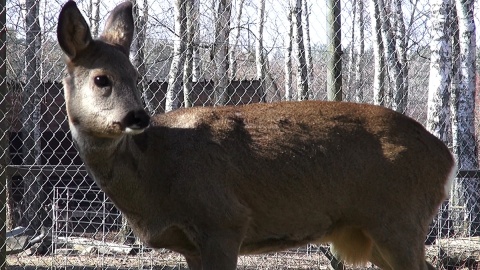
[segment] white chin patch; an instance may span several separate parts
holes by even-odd
[[[136,135],[141,133],[144,132],[145,128],[139,129],[133,129],[129,127],[125,128],[125,129],[124,133],[128,135]]]

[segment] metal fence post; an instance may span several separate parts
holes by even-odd
[[[0,131],[0,199],[0,218],[2,221],[0,224],[0,269],[6,269],[6,237],[7,215],[7,204],[6,200],[7,186],[7,167],[6,169],[8,158],[8,132],[4,132],[7,130],[7,105],[6,98],[7,92],[6,69],[6,0],[0,0],[0,81]]]

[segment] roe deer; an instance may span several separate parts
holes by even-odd
[[[59,43],[66,56],[67,72],[64,87],[70,129],[77,148],[91,176],[127,218],[134,231],[145,243],[154,248],[167,248],[184,255],[190,269],[236,269],[237,255],[278,251],[311,243],[330,242],[342,259],[355,264],[370,261],[382,268],[400,270],[435,269],[425,261],[424,241],[429,225],[439,206],[447,196],[450,181],[455,171],[455,163],[447,147],[415,121],[403,115],[379,106],[341,102],[306,101],[219,107],[197,107],[175,111],[150,117],[144,109],[136,86],[138,74],[128,58],[134,29],[131,2],[122,3],[112,10],[100,39],[93,39],[88,26],[74,2],[70,1],[65,4],[60,14],[57,33]]]

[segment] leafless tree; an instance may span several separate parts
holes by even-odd
[[[330,53],[327,70],[327,95],[329,100],[333,100],[338,101],[342,100],[342,61],[341,57],[342,53],[341,42],[341,18],[340,14],[341,6],[340,8],[341,0],[328,0],[328,14],[327,18],[328,22],[328,50]]]
[[[230,51],[230,55],[229,59],[230,63],[229,69],[230,67],[230,79],[232,80],[237,79],[237,53],[240,35],[242,27],[241,23],[243,22],[241,20],[243,12],[243,7],[245,0],[239,0],[237,5],[236,8],[236,24],[234,33],[235,33]]]
[[[308,73],[306,61],[304,39],[302,23],[302,0],[291,0],[294,2],[290,5],[293,9],[293,19],[295,23],[294,31],[295,35],[296,54],[297,62],[297,100],[304,100],[308,99]]]
[[[148,0],[143,0],[142,15],[140,13],[140,8],[138,4],[137,0],[132,0],[133,6],[133,12],[135,23],[136,35],[132,45],[133,58],[133,62],[137,69],[139,74],[139,87],[142,92],[142,97],[148,111],[153,114],[157,111],[159,107],[159,103],[155,97],[154,93],[150,89],[147,79],[147,68],[145,55],[146,49],[147,21],[148,23]]]
[[[228,98],[228,92],[227,94],[229,80],[228,73],[228,44],[230,28],[231,10],[232,3],[231,0],[220,0],[218,4],[217,15],[217,19],[215,23],[214,56],[215,71],[214,104],[217,105],[225,105]]]
[[[186,0],[176,0],[174,5],[175,15],[175,29],[174,42],[173,59],[171,64],[168,82],[168,87],[166,97],[165,111],[167,112],[176,109],[180,106],[179,99],[179,93],[182,86],[185,59],[186,57],[186,50],[187,36],[186,31],[187,27],[186,10]]]
[[[456,89],[452,93],[452,102],[456,108],[453,114],[452,132],[453,140],[453,151],[457,159],[458,166],[460,170],[476,170],[478,167],[477,153],[478,149],[475,138],[475,125],[474,121],[475,105],[476,62],[475,64],[476,49],[474,7],[474,0],[455,0],[458,19],[459,38],[459,57],[458,84]],[[460,190],[467,211],[466,215],[469,222],[469,236],[480,236],[480,184],[478,178],[471,178],[467,177],[458,179],[458,190]]]
[[[384,106],[385,104],[385,88],[388,88],[388,86],[385,82],[386,70],[384,54],[384,46],[383,41],[381,35],[381,23],[379,10],[378,5],[376,0],[370,0],[370,12],[372,31],[374,62],[374,71],[373,94],[373,104]]]
[[[384,0],[375,0],[377,7],[378,5],[379,16],[381,24],[381,34],[384,47],[385,58],[388,69],[388,74],[393,86],[393,90],[392,109],[402,113],[405,113],[407,102],[407,94],[408,89],[405,88],[405,78],[402,70],[402,66],[399,55],[397,51],[397,46],[396,37],[393,31],[394,29],[391,21],[390,14],[387,10]]]
[[[266,101],[265,92],[266,94],[266,86],[265,82],[266,78],[266,66],[265,55],[263,45],[263,38],[264,40],[263,34],[264,28],[265,6],[265,0],[258,0],[257,19],[257,31],[256,50],[255,58],[256,66],[257,78],[260,82],[260,90],[259,94],[261,103]]]
[[[364,29],[365,25],[364,18],[364,4],[363,0],[355,0],[356,10],[356,21],[355,23],[356,29],[352,30],[358,32],[358,40],[355,44],[356,51],[355,49],[354,53],[356,54],[356,58],[354,70],[354,78],[353,82],[354,92],[354,100],[357,102],[364,102],[364,95],[363,88],[364,78],[363,74],[365,51],[365,33]]]
[[[40,77],[40,64],[41,30],[39,20],[39,1],[35,0],[25,0],[25,27],[26,31],[25,35],[26,49],[24,54],[25,58],[25,84],[23,94],[24,101],[22,134],[24,140],[23,149],[23,164],[31,166],[41,165],[41,140],[40,121],[42,117],[41,112],[41,100],[43,95]],[[43,191],[42,179],[31,172],[24,176],[23,182],[24,190],[23,204],[23,219],[20,225],[37,229],[41,227],[46,214],[43,210],[42,204],[44,203],[45,195]]]
[[[99,32],[100,14],[100,0],[90,0],[89,7],[89,12],[91,32],[93,37],[97,37]],[[132,0],[135,1],[137,0]]]
[[[284,64],[285,78],[285,100],[291,100],[293,91],[292,84],[292,52],[293,48],[294,30],[294,24],[293,20],[294,10],[291,5],[291,2],[289,1],[290,6],[287,14],[288,24],[288,30],[285,36],[285,60]]]
[[[305,53],[307,72],[307,78],[309,88],[308,91],[308,99],[313,99],[314,97],[312,89],[314,72],[313,67],[313,61],[311,44],[310,29],[310,5],[308,4],[308,0],[303,0],[303,26],[305,37]]]

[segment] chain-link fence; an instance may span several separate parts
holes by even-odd
[[[475,93],[476,37],[480,13],[478,1],[394,1],[238,0],[133,0],[136,31],[130,55],[140,74],[139,86],[145,106],[152,113],[161,113],[182,107],[234,105],[288,100],[325,99],[371,103],[389,107],[410,116],[426,126],[452,149],[460,168],[451,192],[451,199],[442,206],[426,242],[428,260],[440,268],[480,269],[480,180],[478,147],[479,112],[474,110],[480,99]],[[151,250],[135,239],[121,215],[89,177],[73,145],[68,127],[61,81],[65,70],[61,52],[56,39],[57,18],[64,1],[28,0],[8,0],[1,8],[3,21],[1,51],[7,53],[2,62],[2,93],[0,103],[2,130],[0,175],[5,203],[4,229],[7,233],[3,248],[8,253],[5,266],[10,269],[65,268],[91,269],[96,268],[123,269],[134,268],[178,269],[187,267],[183,257],[167,250]],[[325,269],[336,261],[326,246],[309,245],[295,250],[258,256],[241,256],[238,269]],[[106,14],[120,1],[79,0],[78,4],[89,23],[94,36],[100,35]]]

